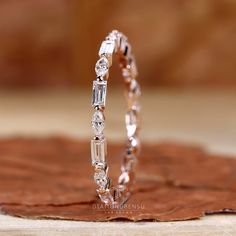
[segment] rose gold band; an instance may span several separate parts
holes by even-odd
[[[138,136],[140,128],[140,123],[139,119],[140,107],[138,99],[141,94],[139,85],[136,79],[137,73],[136,65],[134,57],[131,51],[131,47],[127,40],[127,37],[115,30],[113,30],[102,43],[99,52],[99,57],[100,57],[95,66],[96,78],[93,82],[93,92],[92,105],[95,111],[92,117],[92,125],[94,133],[94,137],[91,141],[91,150],[92,164],[95,170],[94,179],[97,185],[98,185],[97,192],[102,202],[108,205],[112,205],[123,204],[129,197],[132,191],[132,185],[134,181],[134,167],[140,147],[140,142]],[[114,53],[118,56],[123,77],[126,85],[127,111],[125,115],[125,120],[127,135],[126,148],[122,162],[121,169],[121,174],[119,177],[117,186],[113,186],[109,177],[108,176],[108,166],[106,160],[107,153],[106,148],[107,142],[104,136],[105,120],[104,114],[106,97],[106,93],[109,74],[109,68],[112,64],[112,57]]]

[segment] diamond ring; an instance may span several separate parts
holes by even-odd
[[[95,66],[96,78],[93,82],[92,105],[95,111],[92,117],[92,125],[94,133],[94,137],[91,141],[91,151],[92,165],[95,171],[94,178],[95,182],[97,185],[97,192],[102,202],[108,205],[113,205],[122,204],[126,202],[130,196],[132,191],[132,185],[134,181],[134,168],[138,154],[140,150],[140,142],[138,136],[140,128],[140,123],[139,119],[140,107],[138,100],[141,94],[139,85],[136,79],[137,73],[136,63],[126,36],[120,32],[113,30],[105,39],[102,43],[99,52],[99,59]],[[127,110],[125,116],[125,120],[127,135],[126,147],[121,166],[121,174],[118,179],[118,183],[115,187],[108,175],[108,166],[106,161],[107,149],[107,142],[104,135],[105,121],[104,113],[105,107],[106,95],[109,72],[109,68],[112,64],[112,58],[113,54],[117,54],[122,73],[126,86]]]

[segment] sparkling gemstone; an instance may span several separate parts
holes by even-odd
[[[135,96],[140,96],[141,94],[141,90],[139,85],[137,81],[138,80],[133,79],[130,81],[130,85],[129,92],[130,96],[137,95]]]
[[[126,190],[126,186],[121,184],[118,184],[117,187],[118,188],[120,193],[122,193]]]
[[[107,148],[106,139],[99,140],[93,139],[95,140],[91,140],[91,152],[92,164],[95,165],[95,163],[100,162],[105,162],[105,160],[107,152]]]
[[[130,171],[133,167],[136,160],[136,159],[135,155],[131,154],[128,154],[123,158],[122,162],[122,166],[121,168],[122,172],[126,171]]]
[[[122,35],[119,31],[116,35],[117,37],[117,47],[120,48],[121,43],[122,39]]]
[[[95,166],[95,169],[100,171],[101,170],[106,170],[107,168],[107,166],[106,162],[96,162],[94,166]]]
[[[111,206],[114,210],[114,208],[118,208],[119,207],[118,203],[121,197],[121,190],[117,187],[112,187],[111,189],[110,187],[110,192],[113,197],[113,199],[117,202],[113,202],[115,203]]]
[[[129,69],[130,73],[130,74],[132,77],[133,78],[137,77],[138,73],[135,59],[133,55],[130,55],[128,59],[128,63],[127,68]]]
[[[102,202],[104,202],[104,203],[109,205],[114,203],[114,200],[109,189],[104,190],[102,189],[98,189],[97,191]]]
[[[123,184],[123,185],[127,184],[130,180],[130,177],[128,172],[123,172],[119,177],[118,182],[119,184]]]
[[[136,111],[137,114],[139,114],[137,113],[141,111],[141,106],[137,101],[133,103],[131,107],[132,110]]]
[[[107,38],[106,36],[106,40],[110,40],[115,42],[115,51],[118,43],[118,41],[117,43],[118,39],[117,35],[118,33],[114,31],[112,31],[108,36]]]
[[[93,115],[92,120],[92,125],[95,135],[99,136],[100,135],[101,135],[104,129],[105,125],[105,119],[103,114],[104,113],[100,111],[96,111]]]
[[[135,154],[139,154],[140,150],[140,142],[138,138],[139,137],[132,136],[134,137],[130,137],[128,140],[127,146],[128,148],[131,152],[131,153]]]
[[[140,110],[140,106],[138,100],[141,94],[141,90],[139,85],[137,81],[134,79],[132,79],[129,84],[127,95],[129,96],[127,96],[128,102],[128,107],[136,111],[139,111]]]
[[[105,171],[101,170],[103,171],[98,172],[94,174],[94,179],[97,185],[98,185],[103,188],[106,188],[108,183],[108,179],[106,175]]]
[[[128,78],[130,79],[131,76],[130,71],[128,68],[122,68],[122,74],[125,79]]]
[[[112,55],[114,51],[115,47],[115,41],[113,40],[105,40],[107,41],[103,41],[100,48],[99,52],[99,56],[106,55]]]
[[[117,40],[117,38],[115,34],[114,33],[110,33],[106,39],[109,40],[113,40],[113,41]]]
[[[131,142],[131,146],[133,147],[137,147],[139,144],[140,143],[138,138],[136,137],[132,137]]]
[[[127,112],[125,116],[126,125],[127,133],[128,137],[132,137],[135,133],[137,129],[137,116],[135,111],[133,110],[131,110]]]
[[[112,35],[117,39],[119,35],[119,34],[118,30],[112,30],[112,31],[109,35],[109,36]]]
[[[129,43],[126,43],[124,51],[124,56],[128,57],[130,55],[131,51],[131,47]]]
[[[106,94],[107,85],[107,81],[95,81],[97,80],[93,81],[93,96],[92,103],[93,107],[97,106],[101,106],[103,107],[105,106]]]
[[[102,179],[106,177],[106,172],[104,170],[100,170],[102,171],[97,172],[94,174],[94,178],[95,180],[100,179]]]
[[[122,40],[121,42],[120,49],[123,55],[127,58],[130,56],[131,51],[131,47],[129,43],[125,40]]]
[[[125,49],[125,47],[127,43],[127,37],[120,33],[118,36],[119,38],[119,43],[120,51],[123,53]]]
[[[98,77],[103,77],[108,73],[109,63],[108,59],[105,57],[101,57],[97,62],[95,66],[95,71]]]

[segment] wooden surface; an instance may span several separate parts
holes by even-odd
[[[187,92],[181,91],[172,91],[154,90],[152,91],[144,91],[145,97],[142,102],[144,111],[143,120],[143,138],[148,141],[167,140],[173,140],[184,141],[203,144],[210,150],[214,152],[221,153],[236,154],[236,138],[236,92],[234,91],[191,91]],[[14,93],[0,92],[0,99],[1,114],[0,119],[1,136],[24,135],[28,136],[35,135],[44,136],[50,134],[65,134],[83,138],[90,136],[90,121],[89,123],[91,113],[89,108],[90,98],[90,92],[75,91],[68,93],[48,92],[30,93]],[[0,228],[1,235],[12,232],[12,235],[23,235],[28,234],[43,235],[41,228],[45,229],[44,233],[55,235],[55,232],[62,234],[70,233],[76,236],[78,232],[86,234],[92,234],[97,230],[99,236],[107,232],[112,234],[118,229],[123,233],[129,230],[130,235],[140,233],[164,235],[230,235],[235,234],[235,227],[236,217],[228,215],[211,216],[204,219],[193,221],[173,223],[143,223],[137,224],[129,223],[125,224],[115,223],[90,223],[55,221],[40,221],[25,220],[1,215]],[[110,140],[122,140],[124,133],[121,129],[123,120],[122,112],[123,104],[120,104],[120,93],[113,92],[113,96],[109,101],[109,119],[107,119],[107,132]],[[85,111],[82,117],[79,115],[81,110]],[[116,109],[111,109],[111,104],[115,104]]]
[[[115,208],[109,207],[102,204],[96,194],[92,168],[89,162],[90,156],[90,147],[88,141],[61,137],[51,137],[49,138],[12,138],[0,140],[0,201],[1,211],[7,215],[38,219],[57,219],[91,221],[109,221],[113,220],[124,221],[161,221],[165,222],[197,219],[208,214],[236,213],[236,183],[235,178],[236,160],[227,156],[211,155],[200,147],[174,143],[157,143],[153,144],[143,143],[137,167],[137,177],[132,196],[125,204]],[[124,146],[116,143],[108,145],[108,157],[109,169],[108,174],[115,184],[120,172],[120,164]]]

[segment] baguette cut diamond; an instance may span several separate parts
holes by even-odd
[[[113,40],[105,40],[107,41],[103,41],[100,48],[99,52],[99,56],[106,55],[112,55],[114,51],[115,47],[115,41]]]
[[[97,80],[93,81],[93,92],[92,103],[93,107],[100,106],[104,107],[105,105],[106,95],[107,85],[107,81],[95,81]]]
[[[95,71],[98,77],[103,77],[108,73],[109,63],[108,59],[105,57],[101,57],[97,62],[95,66]]]
[[[92,120],[92,125],[95,135],[99,136],[100,135],[101,135],[103,131],[105,126],[105,121],[104,123],[105,119],[103,114],[104,113],[100,111],[96,111],[93,115]]]
[[[106,155],[107,151],[107,148],[106,139],[101,139],[103,140],[91,140],[91,154],[92,162],[93,164],[101,162],[101,163],[105,162]]]

